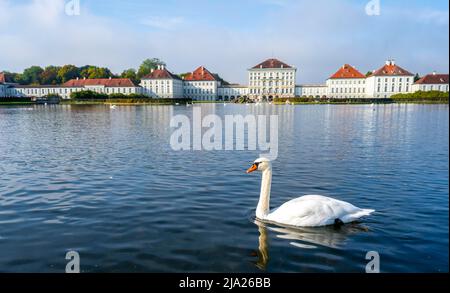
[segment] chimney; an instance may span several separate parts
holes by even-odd
[[[151,71],[152,74],[154,72],[154,68],[152,68]]]
[[[281,68],[284,68],[284,66],[285,65],[281,64]]]
[[[437,74],[436,71],[432,71],[434,72],[431,74],[436,75]]]
[[[76,80],[79,80],[79,77],[77,77]]]
[[[83,77],[83,80],[86,80],[86,77]]]
[[[112,80],[112,77],[110,75],[109,80]]]
[[[260,66],[261,70],[263,67],[261,64]]]

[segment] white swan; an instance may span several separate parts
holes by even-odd
[[[110,106],[111,107],[109,108],[114,110],[118,107],[116,105],[111,104]]]
[[[340,224],[353,222],[362,217],[370,215],[375,210],[367,209],[361,209],[349,203],[331,198],[318,195],[308,195],[297,198],[287,202],[274,211],[269,212],[272,175],[272,168],[270,160],[265,158],[261,158],[256,160],[252,166],[247,170],[247,174],[256,171],[262,171],[262,180],[260,197],[256,212],[256,216],[258,219],[291,226],[304,227],[315,227]]]

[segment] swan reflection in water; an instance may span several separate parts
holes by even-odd
[[[336,249],[342,248],[345,244],[349,236],[359,233],[369,232],[368,228],[356,222],[339,227],[330,226],[309,228],[276,226],[270,223],[254,220],[254,223],[258,226],[259,234],[259,247],[257,253],[256,251],[257,260],[255,264],[260,270],[266,270],[269,260],[269,246],[268,241],[269,235],[269,231],[276,233],[276,237],[290,241],[289,244],[297,248],[304,249],[315,249],[319,247],[324,247]]]

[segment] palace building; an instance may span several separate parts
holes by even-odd
[[[105,79],[73,79],[61,85],[24,86],[7,82],[5,74],[0,72],[0,97],[42,97],[49,94],[58,94],[64,99],[70,99],[71,93],[88,90],[106,94],[142,94],[152,98],[172,99],[177,98],[189,98],[195,100],[211,101],[220,100],[232,100],[242,98],[248,98],[258,101],[265,101],[277,98],[307,97],[344,99],[359,98],[390,98],[393,94],[435,90],[449,92],[449,74],[429,74],[414,83],[414,75],[396,64],[394,60],[389,60],[380,68],[367,76],[363,74],[352,65],[345,64],[329,77],[324,84],[308,85],[296,85],[298,69],[277,59],[272,58],[264,61],[248,70],[248,85],[230,84],[224,81],[216,74],[212,73],[204,66],[199,67],[182,78],[170,72],[164,65],[160,65],[143,78],[139,86],[135,85],[130,79],[113,78]]]
[[[116,79],[110,78],[108,79],[73,79],[61,85],[41,85],[37,86],[33,85],[15,85],[9,88],[8,96],[25,97],[41,97],[52,94],[58,95],[64,99],[70,99],[71,93],[83,91],[91,91],[104,94],[122,94],[126,95],[133,94],[137,94],[141,93],[141,88],[137,86],[129,79],[117,78]]]
[[[0,73],[0,97],[6,97],[6,78],[4,73]]]
[[[166,98],[170,99],[177,98],[183,98],[184,94],[183,89],[183,83],[182,79],[178,76],[168,71],[164,65],[158,65],[157,69],[152,70],[151,73],[143,77],[141,82],[142,92],[143,94],[153,98]]]
[[[327,93],[328,98],[365,98],[366,84],[366,76],[360,72],[354,67],[348,64],[345,64],[335,73],[326,81]]]
[[[394,60],[388,60],[383,67],[373,72],[370,76],[366,78],[366,88],[367,96],[373,98],[389,98],[393,95],[401,93],[408,93],[412,92],[412,86],[414,82],[414,75],[408,71],[397,65]]]
[[[429,74],[423,77],[414,83],[413,88],[413,92],[422,91],[434,91],[449,92],[449,74],[438,74],[435,72],[431,73],[433,74]]]
[[[186,76],[183,80],[183,88],[184,96],[188,98],[202,100],[215,101],[218,96],[218,90],[222,83],[216,78],[216,76],[209,71],[203,66],[201,66],[195,70],[191,73]]]
[[[248,70],[248,79],[249,97],[258,100],[270,100],[274,98],[285,97],[294,97],[295,95],[296,77],[297,69],[281,61],[271,58],[255,66]]]

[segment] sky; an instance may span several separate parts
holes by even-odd
[[[189,72],[202,65],[231,82],[247,84],[247,69],[269,58],[275,57],[298,68],[297,80],[299,84],[322,83],[345,63],[351,64],[364,73],[381,67],[388,58],[393,58],[400,66],[414,73],[426,74],[435,71],[443,73],[449,73],[449,5],[447,0],[219,0],[127,0],[0,0],[0,71],[20,72],[25,68],[35,65],[39,66],[73,64],[79,66],[88,64],[107,67],[117,74],[128,68],[137,68],[145,58],[160,58],[166,62],[169,70],[175,73]],[[80,10],[73,9],[73,3],[80,3]],[[379,6],[369,5],[369,15],[365,6],[378,2]]]

